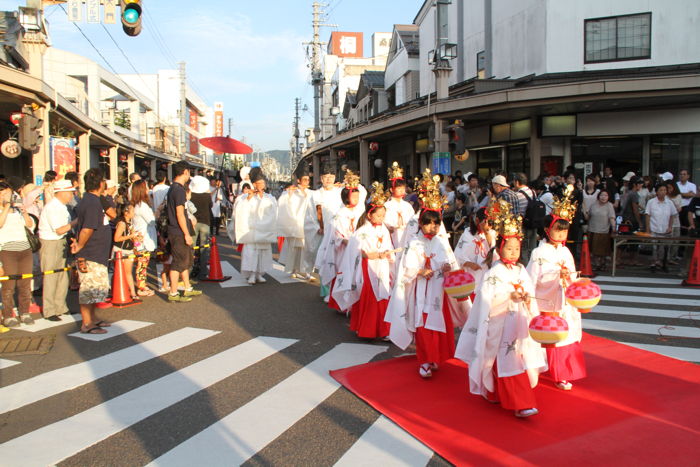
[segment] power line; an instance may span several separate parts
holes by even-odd
[[[93,48],[102,59],[107,66],[111,69],[114,74],[118,74],[117,72],[108,60],[104,56],[100,51],[90,39],[83,31],[80,27],[76,22],[71,22],[78,30],[81,34]],[[65,12],[66,16],[68,16],[67,12],[64,7],[63,4],[59,4],[60,8]]]
[[[137,74],[141,81],[144,85],[149,91],[152,95],[156,96],[156,94],[153,90],[144,79],[142,75],[138,71],[133,64],[127,55],[117,42],[106,27],[101,22],[101,26],[121,53],[133,71]]]

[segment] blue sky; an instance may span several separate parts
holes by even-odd
[[[233,137],[242,137],[261,150],[288,149],[294,110],[294,98],[299,96],[309,109],[313,109],[313,91],[308,82],[309,75],[302,42],[311,40],[312,0],[269,0],[265,1],[219,0],[201,0],[197,2],[178,0],[144,0],[144,29],[138,37],[130,38],[123,33],[120,24],[106,25],[139,73],[146,74],[173,67],[176,61],[187,61],[188,79],[210,106],[216,101],[224,101],[226,118],[233,118]],[[327,0],[328,23],[338,24],[338,30],[365,32],[365,56],[371,53],[370,36],[375,31],[391,31],[394,23],[411,24],[424,0]],[[67,19],[60,6],[49,6],[45,11],[50,27],[53,46],[89,57],[109,69],[94,50]],[[78,24],[119,74],[134,72],[101,26],[84,22]],[[26,2],[0,0],[0,10],[13,10]],[[313,126],[312,111],[303,114],[302,128]],[[167,44],[171,57],[156,44],[158,32]],[[322,40],[328,40],[331,28],[323,28]]]

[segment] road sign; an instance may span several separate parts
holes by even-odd
[[[86,0],[87,14],[86,13],[88,23],[100,23],[100,0]]]
[[[446,175],[451,173],[451,152],[434,152],[433,155],[433,173]]]
[[[67,0],[67,10],[68,20],[72,22],[82,22],[82,0]]]
[[[18,157],[21,153],[21,148],[19,144],[16,140],[9,139],[2,143],[0,147],[0,151],[4,156],[12,159]]]

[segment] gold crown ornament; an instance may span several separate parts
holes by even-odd
[[[551,214],[554,219],[559,218],[571,223],[576,213],[577,206],[577,202],[570,200],[574,190],[574,185],[568,184],[561,197],[555,197]]]
[[[395,160],[389,168],[388,171],[389,180],[392,181],[398,179],[403,179],[404,175],[404,171]]]
[[[487,208],[487,215],[491,222],[494,230],[503,238],[517,237],[522,240],[523,236],[522,227],[522,217],[511,212],[511,207],[510,203],[502,199],[491,201]]]
[[[345,173],[344,181],[346,188],[350,190],[358,189],[360,182],[360,177],[349,169]]]
[[[422,210],[442,211],[443,207],[447,204],[447,198],[441,195],[439,184],[440,183],[440,179],[438,175],[432,175],[430,169],[426,169],[419,183],[419,192],[418,196],[422,203]]]
[[[370,204],[375,207],[379,207],[383,206],[389,197],[387,192],[385,191],[382,183],[375,181],[372,185],[372,191],[370,195]]]

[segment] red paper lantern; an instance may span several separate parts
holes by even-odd
[[[445,274],[445,278],[443,284],[444,291],[449,296],[455,298],[459,301],[466,301],[474,291],[476,285],[474,276],[468,272],[461,269],[449,272]]]
[[[529,325],[529,333],[532,338],[546,348],[553,347],[558,343],[564,340],[568,335],[569,329],[567,321],[554,312],[541,312],[541,314],[532,319]]]
[[[601,298],[601,291],[600,287],[589,279],[584,278],[577,281],[568,286],[566,290],[565,295],[567,302],[578,309],[579,312],[584,313],[590,312],[592,308],[598,304]]]

